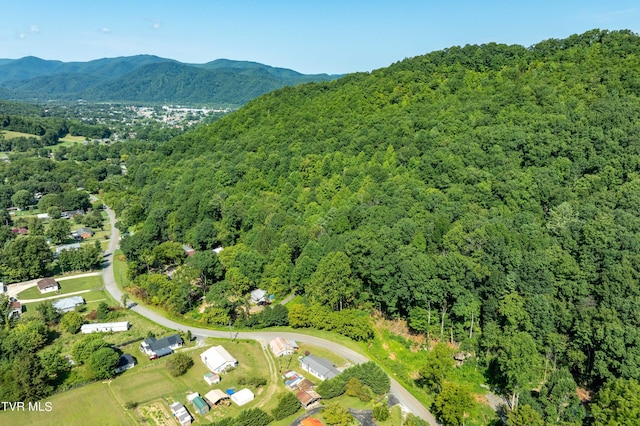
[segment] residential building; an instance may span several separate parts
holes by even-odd
[[[219,345],[210,348],[200,355],[202,361],[212,372],[219,373],[238,366],[238,361],[232,356],[229,353],[223,346]]]
[[[336,376],[341,373],[332,362],[327,359],[319,357],[312,355],[308,355],[300,359],[301,368],[321,380],[325,380],[330,379]]]
[[[81,243],[77,242],[76,243],[66,244],[58,246],[56,246],[54,256],[57,257],[61,252],[69,250],[77,250],[81,248],[80,244]]]
[[[128,321],[123,322],[99,323],[87,324],[83,324],[80,329],[82,334],[88,334],[96,332],[117,332],[126,331],[129,329],[130,325]]]
[[[321,399],[321,397],[318,393],[311,389],[303,390],[302,389],[295,393],[297,398],[305,409]]]
[[[250,292],[250,297],[253,302],[257,304],[263,304],[267,302],[266,295],[266,291],[262,289],[259,288],[254,290]]]
[[[196,253],[195,249],[194,249],[188,245],[184,244],[186,245],[182,245],[182,248],[185,253],[187,256],[191,256],[195,254]]]
[[[269,342],[270,347],[275,356],[279,357],[292,354],[296,352],[298,348],[296,341],[285,339],[281,337],[277,337]]]
[[[59,299],[52,302],[52,306],[57,309],[63,313],[73,311],[78,306],[85,304],[85,300],[80,296],[67,297],[69,298]]]
[[[55,279],[51,278],[44,278],[37,281],[37,286],[39,290],[42,294],[52,292],[59,290],[60,287],[58,283]]]
[[[174,334],[158,340],[154,337],[150,337],[141,342],[140,346],[140,350],[153,359],[161,357],[173,353],[174,350],[182,347],[184,343],[182,338],[178,334]]]
[[[19,318],[23,311],[23,308],[20,301],[15,300],[17,301],[10,302],[9,305],[9,311],[7,315],[8,319],[15,318]]]
[[[71,232],[71,234],[74,238],[79,239],[85,239],[90,238],[94,235],[94,231],[92,229],[85,227],[81,227]]]

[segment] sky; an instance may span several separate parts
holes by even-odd
[[[68,62],[144,54],[151,54],[188,63],[204,63],[220,58],[252,61],[309,74],[322,73],[339,74],[383,68],[395,62],[452,46],[493,42],[529,46],[550,38],[562,38],[596,28],[612,30],[627,29],[640,34],[640,2],[636,0],[535,0],[436,1],[426,0],[339,0],[264,0],[260,1],[238,0],[0,0],[0,58],[16,59],[31,56]]]

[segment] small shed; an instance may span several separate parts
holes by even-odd
[[[192,400],[192,405],[193,403],[196,412],[202,415],[202,414],[206,414],[209,410],[209,406],[203,398],[199,396],[198,396]]]
[[[170,408],[172,413],[177,420],[182,426],[187,426],[192,424],[192,418],[190,414],[180,402],[176,402],[172,404],[171,403]]]
[[[137,362],[135,358],[131,355],[127,353],[125,353],[120,356],[118,364],[115,370],[116,373],[120,373],[134,367],[135,366]]]
[[[321,396],[316,392],[310,389],[306,390],[299,390],[296,394],[297,399],[299,400],[301,404],[305,409],[321,399]]]
[[[204,379],[207,384],[212,385],[220,382],[220,377],[217,373],[208,372],[204,374]]]
[[[255,397],[253,393],[250,389],[246,388],[243,389],[230,396],[232,401],[239,406],[242,406],[253,400]]]

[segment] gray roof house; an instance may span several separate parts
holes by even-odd
[[[183,346],[183,340],[177,333],[158,340],[154,337],[150,337],[144,340],[140,345],[140,350],[151,357],[160,357],[171,354],[174,350]]]
[[[120,373],[134,367],[137,362],[135,358],[131,355],[127,353],[125,353],[120,356],[118,364],[115,370],[116,373]]]
[[[80,296],[67,297],[69,298],[59,299],[52,302],[52,306],[62,312],[69,312],[74,310],[77,306],[85,304],[84,299]]]
[[[317,357],[313,355],[309,355],[300,359],[301,368],[321,380],[325,380],[330,379],[341,373],[328,359]]]
[[[252,291],[251,290],[250,296],[251,300],[257,304],[264,303],[266,303],[267,299],[266,298],[266,291],[262,289],[259,288]]]

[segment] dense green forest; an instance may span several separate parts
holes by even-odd
[[[474,351],[489,368],[492,380],[504,390],[514,408],[525,399],[545,416],[545,404],[528,396],[529,391],[565,371],[564,379],[594,391],[610,380],[640,379],[640,267],[640,173],[640,37],[628,31],[592,31],[562,40],[549,39],[528,48],[495,44],[455,47],[398,62],[385,69],[350,75],[338,80],[282,89],[261,97],[214,124],[184,134],[152,151],[130,157],[123,187],[109,194],[125,228],[136,231],[121,242],[139,286],[160,305],[180,298],[184,303],[167,307],[185,312],[199,304],[194,294],[177,285],[154,284],[146,273],[164,263],[182,262],[179,253],[170,254],[168,243],[188,243],[201,252],[224,246],[220,256],[223,272],[208,281],[212,316],[234,313],[225,296],[259,287],[279,296],[295,290],[310,302],[334,310],[376,310],[389,317],[407,318],[412,328],[434,339],[455,341]],[[557,420],[580,421],[585,414],[578,408],[563,406]]]
[[[232,107],[237,107],[258,96],[281,87],[315,81],[329,81],[339,77],[325,74],[305,75],[292,70],[273,67],[253,62],[225,60],[221,59],[203,64],[189,64],[150,55],[138,55],[129,57],[107,58],[85,62],[65,62],[29,57],[13,60],[4,60],[0,65],[0,94],[3,99],[46,101],[52,99],[72,101],[83,99],[91,102],[114,101],[153,103],[194,103]]]

